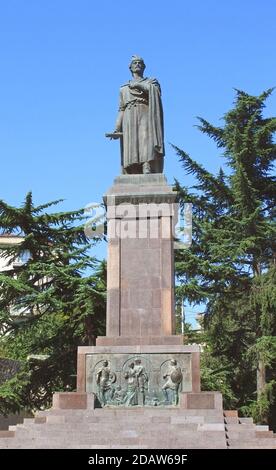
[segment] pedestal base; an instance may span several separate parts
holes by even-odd
[[[120,346],[116,345],[108,346],[78,347],[78,392],[85,392],[94,394],[97,398],[99,407],[110,406],[175,406],[179,404],[179,395],[184,392],[200,392],[199,351],[199,346],[167,345],[139,345],[134,346],[128,345]]]

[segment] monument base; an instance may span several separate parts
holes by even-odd
[[[179,396],[179,408],[185,410],[223,410],[222,396],[221,392],[211,391],[204,392],[194,393],[181,392]],[[53,403],[52,410],[81,409],[87,409],[91,410],[98,408],[97,403],[97,398],[94,393],[72,392],[56,392],[53,396]],[[236,410],[232,410],[233,416],[237,415]],[[112,406],[107,406],[107,408],[115,408]],[[144,405],[138,403],[138,407]],[[122,410],[124,407],[120,407]],[[138,408],[136,407],[132,409]],[[230,410],[229,415],[230,417]]]
[[[97,399],[98,407],[113,406],[123,407],[144,406],[179,406],[181,393],[186,392],[200,393],[200,351],[198,345],[186,346],[173,344],[131,345],[113,345],[108,346],[78,347],[77,393],[93,393]]]

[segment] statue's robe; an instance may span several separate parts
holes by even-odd
[[[160,168],[161,173],[163,168],[164,144],[163,112],[162,107],[160,85],[156,79],[146,78],[140,79],[131,81],[124,85],[120,89],[120,105],[119,110],[123,111],[122,128],[123,135],[121,148],[122,156],[122,165],[127,173],[132,173],[132,168],[137,168],[137,164],[141,164],[148,162],[157,161],[156,168]],[[132,89],[128,87],[130,83],[140,83],[143,89],[137,88]]]

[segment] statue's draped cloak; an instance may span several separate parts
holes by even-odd
[[[144,89],[130,89],[128,84],[122,86],[120,90],[120,111],[124,111],[122,125],[123,136],[122,149],[122,166],[126,168],[136,164],[143,163],[164,157],[164,140],[163,115],[160,86],[156,79],[146,78],[142,78],[137,81]]]

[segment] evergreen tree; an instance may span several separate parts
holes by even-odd
[[[271,363],[265,363],[258,348],[267,335],[267,331],[264,325],[270,324],[270,336],[275,334],[275,316],[265,308],[262,280],[275,261],[275,214],[276,182],[272,172],[276,154],[276,148],[273,138],[276,127],[276,118],[263,118],[263,107],[272,90],[268,90],[256,98],[236,89],[235,107],[224,116],[224,127],[216,127],[200,117],[199,130],[212,138],[223,152],[227,167],[214,176],[179,148],[175,148],[185,171],[195,176],[197,184],[190,190],[176,182],[181,204],[188,202],[193,203],[193,244],[189,250],[177,252],[176,269],[181,285],[178,289],[178,294],[194,303],[206,302],[205,325],[213,358],[219,357],[224,367],[228,369],[231,386],[239,407],[252,400],[257,392],[259,402],[265,391],[268,378],[271,374]],[[256,285],[260,285],[258,302],[253,300]],[[271,284],[266,284],[266,298],[270,296]],[[273,356],[273,340],[269,340],[269,348]],[[256,350],[255,362],[252,358],[252,348]]]
[[[75,383],[77,345],[94,344],[96,335],[104,334],[105,296],[105,263],[99,264],[87,251],[92,247],[85,234],[83,225],[85,218],[82,210],[67,212],[49,213],[48,209],[61,201],[56,201],[36,207],[33,203],[32,194],[29,192],[22,207],[17,209],[0,200],[0,233],[22,236],[20,243],[2,247],[1,252],[9,264],[9,269],[0,273],[0,317],[1,351],[8,357],[21,360],[24,366],[17,382],[13,380],[0,387],[0,395],[3,401],[5,395],[6,410],[22,407],[37,408],[48,405],[55,390],[74,389]],[[18,389],[15,393],[15,382]]]

